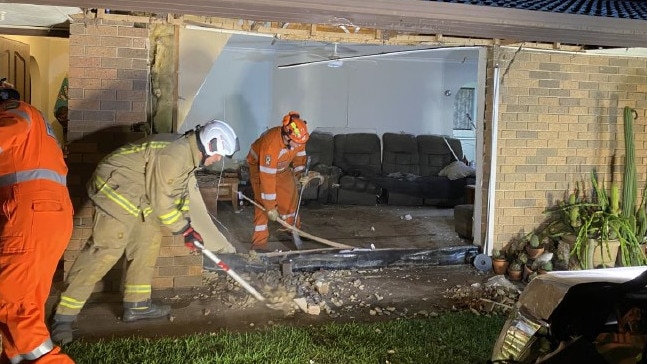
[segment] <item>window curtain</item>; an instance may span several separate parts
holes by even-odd
[[[474,98],[475,88],[460,88],[455,97],[454,107],[453,128],[456,130],[472,130],[471,120],[472,118],[472,113],[474,105]]]

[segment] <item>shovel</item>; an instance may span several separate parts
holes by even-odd
[[[300,191],[298,201],[294,219],[294,227],[296,228],[297,221],[300,207],[302,199],[303,192],[306,186],[300,185]],[[303,243],[301,238],[296,230],[292,230],[293,241],[298,251],[302,248]],[[304,172],[304,177],[308,173],[310,166],[311,161],[311,157],[308,155]]]
[[[335,242],[310,234],[299,229],[294,226],[289,224],[280,218],[277,218],[277,222],[286,228],[290,230],[295,231],[299,234],[307,237],[312,240],[325,244],[332,247],[344,249],[354,249],[355,247]],[[252,199],[246,196],[240,191],[238,191],[238,195],[240,199],[243,199],[249,202],[261,210],[266,212],[266,210],[263,206]]]
[[[266,307],[275,310],[280,310],[287,312],[292,305],[287,302],[268,303],[265,297],[260,293],[244,279],[234,271],[224,262],[220,259],[212,252],[206,249],[203,244],[197,241],[192,242],[202,253],[204,255],[215,263],[219,267],[223,270],[247,291],[259,301],[265,303]],[[293,303],[296,304],[296,299],[292,299]]]
[[[224,262],[220,259],[212,252],[206,249],[205,249],[204,245],[197,241],[192,242],[197,248],[201,250],[202,254],[211,260],[219,267],[223,270],[246,290],[255,297],[258,301],[263,302],[267,299],[263,296],[253,287],[239,275],[234,271]]]

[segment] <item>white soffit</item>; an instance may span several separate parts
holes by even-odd
[[[63,23],[70,19],[70,15],[83,12],[80,8],[76,7],[43,6],[39,5],[20,4],[8,3],[0,3],[0,27],[16,27],[20,28],[25,27],[49,27]]]

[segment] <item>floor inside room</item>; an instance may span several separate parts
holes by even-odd
[[[396,248],[414,248],[429,249],[452,246],[471,245],[472,241],[461,237],[455,232],[453,208],[438,208],[430,206],[393,206],[385,205],[361,206],[322,204],[315,201],[310,201],[303,204],[298,212],[301,217],[301,230],[309,234],[328,240],[358,248],[373,248],[377,249]],[[254,207],[246,202],[235,211],[231,202],[219,201],[216,208],[212,205],[207,207],[216,221],[217,226],[239,253],[247,253],[251,246],[251,237],[253,230]],[[296,250],[291,232],[285,230],[279,223],[270,222],[270,236],[268,244],[269,250]],[[329,248],[329,246],[311,239],[302,239],[303,245],[302,250]]]

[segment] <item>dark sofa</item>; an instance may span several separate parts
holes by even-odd
[[[304,192],[304,200],[317,200],[321,202],[360,205],[374,205],[378,203],[387,203],[393,205],[430,205],[444,207],[452,207],[465,201],[466,185],[474,182],[472,177],[451,180],[447,177],[438,175],[440,171],[454,161],[463,157],[462,147],[458,139],[436,135],[416,135],[401,133],[384,133],[381,138],[375,133],[353,133],[333,135],[314,131],[307,145],[307,153],[312,156],[312,170],[316,170],[324,175],[325,183],[318,187],[309,186]]]

